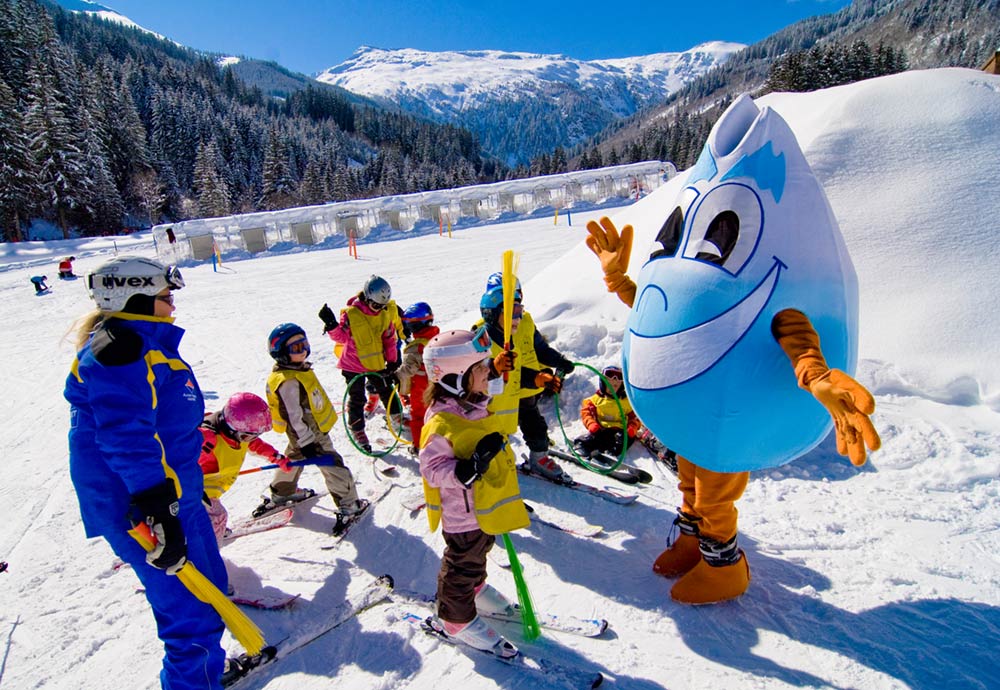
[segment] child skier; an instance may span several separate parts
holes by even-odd
[[[410,415],[409,424],[412,442],[411,451],[415,456],[419,451],[420,436],[423,426],[426,407],[424,396],[429,383],[423,361],[423,352],[428,341],[440,333],[440,329],[433,324],[434,316],[430,306],[424,302],[418,302],[404,310],[403,321],[404,325],[414,338],[404,347],[402,364],[397,372],[400,395],[409,395],[410,405]]]
[[[580,418],[588,432],[574,440],[574,447],[582,457],[588,458],[602,453],[614,456],[621,454],[624,444],[631,446],[641,426],[626,396],[621,367],[609,366],[602,371],[604,378],[600,380],[597,392],[581,402]],[[618,399],[617,403],[607,385],[605,378],[610,383]],[[623,430],[622,414],[625,415],[626,424]]]
[[[76,256],[71,256],[61,259],[58,265],[58,275],[59,279],[74,279],[77,277],[73,272],[72,262],[75,260]]]
[[[324,323],[324,331],[340,348],[338,365],[349,386],[347,409],[348,425],[355,443],[367,454],[373,453],[365,429],[366,379],[394,418],[394,426],[401,424],[402,407],[398,397],[392,395],[392,375],[399,366],[399,357],[397,329],[398,309],[391,297],[391,288],[385,279],[373,274],[357,295],[349,299],[338,322],[332,310],[325,304],[318,314]]]
[[[287,433],[289,442],[285,454],[289,459],[297,460],[325,455],[332,458],[334,464],[318,466],[338,510],[333,535],[338,537],[368,507],[369,501],[358,498],[353,476],[335,449],[328,433],[336,423],[337,415],[326,393],[307,359],[310,353],[309,343],[302,328],[292,323],[283,323],[273,329],[268,339],[269,353],[276,363],[267,381],[267,398],[275,431]],[[285,505],[311,497],[316,493],[309,489],[298,490],[297,483],[303,467],[294,467],[289,471],[278,468],[270,487],[271,494],[253,513],[258,517]]]
[[[279,465],[283,472],[291,472],[290,460],[258,436],[272,429],[271,414],[267,403],[257,395],[247,392],[240,392],[230,397],[222,410],[207,415],[199,428],[204,438],[199,463],[204,474],[204,486],[206,505],[216,537],[220,542],[225,534],[229,514],[221,502],[221,496],[235,483],[248,451]]]
[[[420,464],[431,532],[441,525],[446,546],[437,582],[438,617],[428,620],[441,634],[504,658],[516,656],[519,651],[479,616],[478,610],[510,611],[511,602],[486,582],[486,557],[497,535],[528,526],[529,517],[519,492],[515,459],[497,417],[488,411],[488,379],[500,376],[490,358],[491,342],[484,327],[475,332],[453,330],[438,334],[427,343],[423,356],[429,382],[427,420],[421,436]]]
[[[45,293],[51,288],[46,284],[47,276],[41,275],[43,276],[34,276],[30,278],[30,281],[33,285],[36,291],[36,295]]]
[[[517,366],[513,366],[501,393],[493,397],[489,409],[504,420],[502,431],[510,435],[520,427],[525,443],[529,447],[528,465],[532,471],[556,482],[566,481],[568,477],[561,468],[548,454],[548,427],[545,419],[538,409],[538,398],[543,389],[559,393],[563,379],[549,367],[554,367],[565,374],[571,373],[575,365],[551,347],[536,329],[531,315],[523,309],[520,281],[517,281],[514,293],[513,315],[510,351],[517,357]],[[493,344],[493,354],[498,355],[504,352],[502,274],[498,272],[490,276],[480,302],[480,309],[483,319],[473,327],[485,326]]]

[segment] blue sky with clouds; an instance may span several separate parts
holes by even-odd
[[[751,44],[802,18],[836,11],[849,4],[849,0],[711,0],[704,2],[665,0],[577,0],[537,1],[491,0],[107,0],[101,2],[145,27],[192,48],[272,60],[290,69],[311,75],[345,60],[361,45],[390,49],[413,48],[432,51],[486,49],[562,54],[579,59],[613,58],[684,50],[711,39]]]

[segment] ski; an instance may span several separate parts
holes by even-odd
[[[639,483],[650,483],[654,477],[649,473],[636,467],[622,463],[615,470],[608,472],[596,472],[599,474],[610,477],[627,484],[633,485]],[[588,470],[594,471],[591,467],[586,467],[578,457],[571,452],[558,449],[549,449],[548,454],[557,458],[571,462]],[[600,452],[596,457],[589,458],[589,462],[601,467],[612,467],[619,459]]]
[[[540,683],[544,681],[544,685],[550,685],[553,680],[561,681],[573,687],[584,688],[597,688],[603,683],[604,677],[600,672],[590,671],[568,666],[534,654],[528,654],[520,650],[515,656],[507,658],[497,656],[488,650],[480,650],[452,639],[431,624],[432,618],[414,612],[407,612],[402,615],[405,622],[469,655],[478,654],[485,655],[505,664],[536,675]]]
[[[589,494],[620,505],[626,505],[634,503],[639,496],[635,494],[623,494],[609,488],[602,489],[594,486],[577,482],[575,480],[563,481],[554,480],[533,471],[527,463],[520,463],[517,468],[522,474],[574,490]]]
[[[279,502],[275,503],[273,507],[265,509],[263,504],[254,509],[251,514],[251,518],[259,520],[287,508],[292,508],[306,504],[319,499],[320,495],[311,489],[302,489],[299,491],[308,492],[308,495],[298,500],[288,499],[284,499]],[[274,499],[274,497],[262,496],[262,499]]]
[[[237,539],[248,535],[279,528],[289,524],[295,512],[290,508],[286,508],[277,512],[270,513],[260,518],[244,518],[232,524],[223,535],[222,546]]]
[[[229,596],[230,600],[239,605],[264,610],[278,610],[287,608],[300,598],[301,594],[276,596],[263,594],[256,596],[243,596],[238,593],[233,595]]]
[[[382,482],[376,486],[376,492],[368,497],[362,497],[368,501],[368,505],[359,513],[355,514],[344,530],[340,534],[332,536],[332,542],[320,547],[323,550],[330,550],[335,548],[340,545],[353,529],[369,515],[373,512],[374,506],[379,502],[390,492],[394,485],[393,483]]]
[[[609,625],[606,619],[583,619],[571,616],[559,616],[536,611],[535,615],[541,627],[550,630],[586,637],[598,637],[606,631]],[[432,605],[437,601],[435,596],[415,591],[394,589],[391,597],[392,601],[403,601]],[[479,615],[496,620],[520,624],[522,619],[519,604],[513,601],[512,605],[513,611],[509,613],[498,612],[478,611]]]
[[[273,646],[267,647],[259,654],[251,657],[243,656],[239,659],[243,672],[234,678],[223,680],[223,687],[239,687],[244,679],[252,675],[255,669],[280,660],[311,643],[366,610],[387,599],[393,588],[393,578],[388,575],[382,575],[370,583],[361,591],[353,595],[349,595],[344,603],[329,614],[324,616],[319,626],[303,630]]]
[[[532,522],[563,532],[585,537],[594,537],[603,532],[603,526],[593,525],[581,520],[572,524],[568,522],[557,520],[551,517],[541,517],[533,506],[525,504]],[[403,498],[401,505],[412,513],[418,512],[425,507],[424,499],[422,491],[419,495],[408,496]],[[510,567],[509,563],[502,567]]]
[[[644,429],[636,438],[645,449],[651,453],[654,458],[666,465],[668,470],[676,477],[678,473],[677,462],[677,456],[675,452],[669,449],[651,434],[648,429]]]

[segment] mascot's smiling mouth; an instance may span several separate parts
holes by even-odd
[[[788,268],[775,256],[775,263],[761,282],[746,297],[723,313],[710,320],[682,331],[661,336],[645,336],[630,330],[630,360],[648,363],[642,367],[628,367],[628,381],[632,387],[645,390],[656,390],[678,385],[696,377],[711,368],[729,352],[746,333],[767,304],[777,285],[781,268]]]

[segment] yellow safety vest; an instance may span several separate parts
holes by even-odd
[[[219,470],[215,473],[204,475],[204,491],[211,498],[218,498],[230,488],[235,483],[248,451],[249,442],[245,443],[241,442],[237,448],[233,448],[220,434],[216,433],[216,441],[212,452],[217,461]]]
[[[485,475],[473,484],[472,491],[475,514],[481,530],[488,534],[500,534],[527,527],[530,520],[519,491],[515,456],[508,445],[492,461]],[[494,415],[478,420],[469,420],[454,414],[440,412],[433,415],[424,427],[421,436],[421,448],[425,445],[431,434],[443,436],[451,443],[455,457],[468,458],[472,456],[479,441],[490,432],[497,431],[497,421]],[[432,532],[438,528],[442,511],[440,490],[428,484],[425,478],[423,483],[428,520]]]
[[[384,369],[386,364],[382,339],[382,335],[391,325],[395,328],[394,320],[398,320],[398,312],[394,302],[390,301],[388,306],[375,314],[371,315],[365,313],[355,305],[348,307],[346,311],[351,337],[355,345],[359,361],[366,371],[380,371]]]
[[[529,314],[526,311],[512,339],[513,350],[517,355],[514,369],[508,373],[503,392],[492,397],[487,409],[498,418],[500,425],[499,431],[507,435],[516,433],[520,398],[536,395],[542,389],[534,388],[522,389],[521,376],[521,366],[538,369],[539,363],[533,345],[535,326]],[[501,346],[492,342],[492,353],[494,357],[504,351]],[[481,319],[473,328],[477,329],[485,324]]]
[[[605,428],[624,428],[628,422],[628,415],[633,411],[628,398],[618,398],[621,405],[621,413],[625,415],[624,427],[622,417],[619,411],[618,406],[614,398],[610,396],[603,396],[596,392],[584,402],[592,402],[596,408],[597,420],[600,425]]]
[[[317,426],[322,433],[327,433],[332,429],[338,418],[335,410],[325,391],[320,384],[313,370],[278,369],[272,372],[268,378],[266,386],[266,395],[272,418],[274,430],[278,433],[284,433],[287,427],[286,420],[281,416],[280,405],[277,390],[283,382],[294,379],[305,389],[311,412]]]

